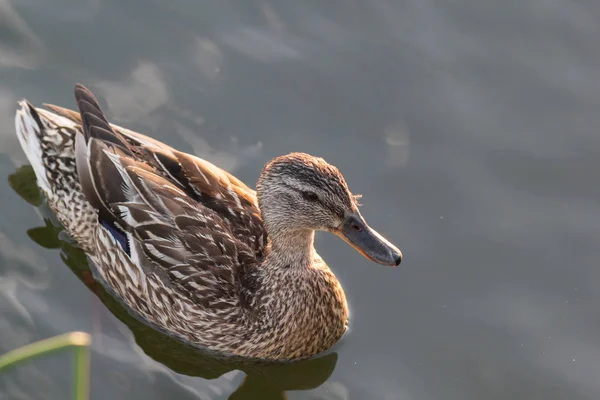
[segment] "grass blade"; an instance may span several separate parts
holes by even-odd
[[[91,341],[90,335],[83,332],[71,332],[29,344],[0,356],[0,373],[4,370],[29,360],[65,349],[73,348],[75,354],[73,384],[73,392],[75,400],[87,400],[89,391],[89,367],[90,363],[89,348]]]

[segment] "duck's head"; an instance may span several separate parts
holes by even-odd
[[[337,168],[329,164],[325,160],[302,153],[292,153],[274,159],[265,166],[257,184],[257,192],[259,204],[265,225],[273,242],[293,238],[293,232],[322,230],[334,233],[340,237],[367,258],[379,264],[397,266],[403,260],[400,250],[367,225],[358,209],[357,196],[352,195],[343,177]]]

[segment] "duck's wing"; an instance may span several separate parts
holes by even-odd
[[[258,259],[263,258],[267,240],[267,236],[258,207],[256,193],[237,178],[209,162],[189,154],[177,150],[161,142],[136,132],[108,123],[92,93],[81,85],[77,85],[75,91],[80,113],[53,105],[44,105],[50,110],[59,115],[81,124],[85,135],[93,134],[100,140],[117,149],[129,157],[150,167],[153,173],[165,179],[187,194],[192,199],[218,214],[222,218],[235,237],[250,247]]]
[[[149,154],[157,156],[157,163],[162,163],[158,150],[146,153],[111,128],[91,93],[82,87],[76,87],[76,97],[81,113],[82,132],[76,137],[76,159],[79,177],[85,197],[99,212],[99,221],[135,263],[146,268],[151,268],[174,284],[184,289],[197,301],[215,307],[224,302],[239,301],[239,293],[243,291],[246,268],[257,264],[257,258],[253,248],[236,237],[233,225],[229,219],[192,196],[186,182],[170,176],[173,169],[169,169],[166,178],[163,171],[143,158]]]

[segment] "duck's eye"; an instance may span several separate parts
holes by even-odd
[[[302,194],[305,199],[312,202],[318,201],[319,199],[317,194],[311,191],[303,191]]]

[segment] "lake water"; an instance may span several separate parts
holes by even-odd
[[[0,0],[0,325],[0,352],[74,329],[93,334],[91,399],[322,399],[333,400],[596,399],[600,398],[600,99],[600,8],[596,1],[525,0],[517,2],[462,0],[231,1],[153,0]],[[111,120],[216,163],[252,186],[265,162],[278,155],[298,150],[321,156],[339,167],[354,192],[364,194],[362,212],[371,225],[399,245],[405,256],[401,269],[373,265],[331,234],[318,234],[316,247],[344,285],[351,308],[351,331],[329,356],[296,365],[259,369],[213,364],[135,321],[90,278],[83,256],[52,223],[51,214],[39,201],[14,131],[13,118],[17,100],[24,97],[36,104],[47,102],[73,108],[72,87],[76,81],[89,86],[97,95]],[[34,361],[0,376],[0,399],[67,399],[70,356],[58,355]]]

